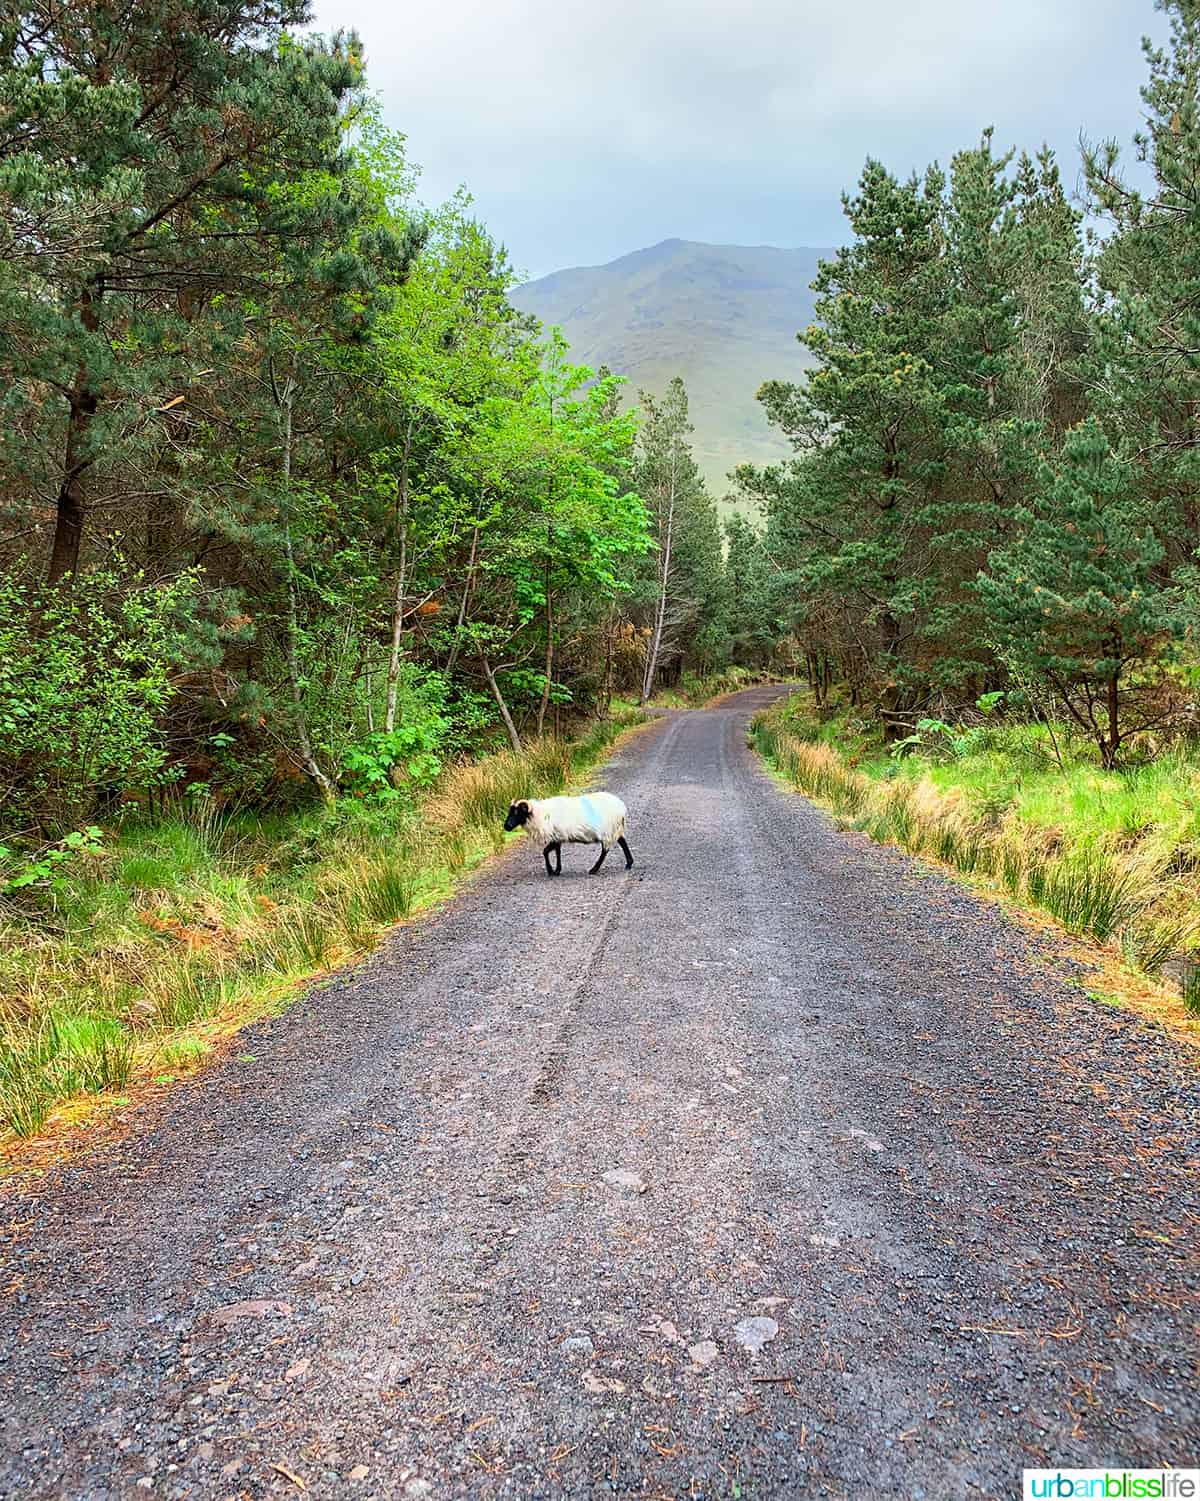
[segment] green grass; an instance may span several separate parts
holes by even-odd
[[[797,694],[757,716],[752,732],[755,744],[783,777],[877,840],[896,843],[1005,890],[1019,901],[1049,913],[1068,931],[1118,945],[1128,963],[1152,975],[1174,954],[1200,952],[1200,755],[1173,747],[1148,764],[1120,772],[1104,772],[1059,729],[1054,735],[1043,725],[982,723],[949,736],[930,734],[918,749],[897,762],[888,755],[868,722],[847,711],[819,715],[809,695]]]
[[[84,860],[63,892],[38,906],[0,906],[0,1133],[35,1136],[62,1101],[185,1073],[205,1057],[218,1037],[285,1001],[306,977],[370,950],[383,930],[451,892],[459,879],[506,841],[501,825],[509,804],[523,795],[550,796],[586,775],[624,728],[642,719],[634,710],[591,725],[574,743],[546,739],[519,756],[508,752],[452,767],[419,807],[373,809],[351,803],[284,816],[215,816],[208,810],[152,825],[130,823],[106,832],[103,854]]]
[[[741,667],[734,666],[715,673],[702,676],[694,673],[684,673],[676,685],[658,690],[654,696],[654,703],[659,707],[698,708],[716,697],[764,682],[778,680],[775,675]]]

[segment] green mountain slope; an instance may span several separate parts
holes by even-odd
[[[769,427],[754,396],[760,384],[768,378],[796,379],[807,363],[795,334],[811,321],[814,296],[808,288],[824,250],[712,245],[671,239],[600,266],[564,270],[521,286],[513,295],[514,304],[550,325],[562,326],[575,359],[595,367],[604,364],[627,378],[630,401],[642,387],[660,394],[674,374],[682,375],[689,391],[697,462],[718,498],[729,488],[726,475],[738,462],[771,462],[787,455],[788,447]]]

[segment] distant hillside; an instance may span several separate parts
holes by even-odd
[[[740,462],[769,462],[787,455],[788,448],[767,424],[754,394],[764,379],[797,377],[808,362],[794,335],[811,321],[814,296],[808,288],[824,250],[710,245],[673,239],[599,266],[564,270],[521,286],[513,295],[514,304],[550,325],[562,326],[576,360],[594,366],[605,365],[628,378],[630,401],[642,387],[659,394],[674,375],[682,375],[689,391],[696,457],[714,495],[721,497],[728,488],[727,473]]]

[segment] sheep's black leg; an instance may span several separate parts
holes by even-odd
[[[547,875],[552,876],[561,873],[561,846],[553,842],[544,847],[543,852]],[[557,855],[558,869],[552,868],[550,857],[552,851]]]
[[[589,873],[593,874],[599,871],[607,855],[608,849],[607,845],[601,844],[601,852],[595,864],[590,868]]]
[[[617,843],[621,848],[625,856],[626,862],[626,869],[632,868],[633,864],[633,857],[629,846],[624,836],[619,836]]]
[[[556,859],[555,875],[561,875],[562,871],[562,867],[561,850],[562,846],[561,841],[557,841],[554,846]]]

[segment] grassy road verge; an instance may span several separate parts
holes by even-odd
[[[1200,947],[1200,764],[1183,752],[1167,752],[1152,763],[1123,772],[1103,772],[1040,725],[983,725],[962,732],[946,729],[897,760],[873,739],[870,726],[847,713],[819,717],[809,694],[798,693],[756,716],[751,733],[757,749],[781,777],[833,812],[844,825],[942,864],[1024,907],[1048,914],[1066,931],[1105,946],[1135,980],[1162,981],[1166,970],[1183,997],[1174,1017],[1200,1040],[1200,989],[1195,961]]]
[[[644,720],[627,707],[570,742],[547,739],[520,755],[501,753],[449,769],[431,794],[412,807],[369,807],[349,802],[286,816],[222,815],[209,809],[148,825],[129,824],[105,834],[99,853],[80,855],[70,877],[51,897],[34,892],[24,908],[11,901],[0,915],[0,1149],[41,1132],[52,1117],[92,1109],[99,1095],[120,1106],[128,1092],[188,1074],[239,1027],[286,1004],[312,977],[364,955],[388,928],[451,894],[460,880],[506,841],[501,826],[505,809],[519,795],[551,795],[585,776],[624,732]]]

